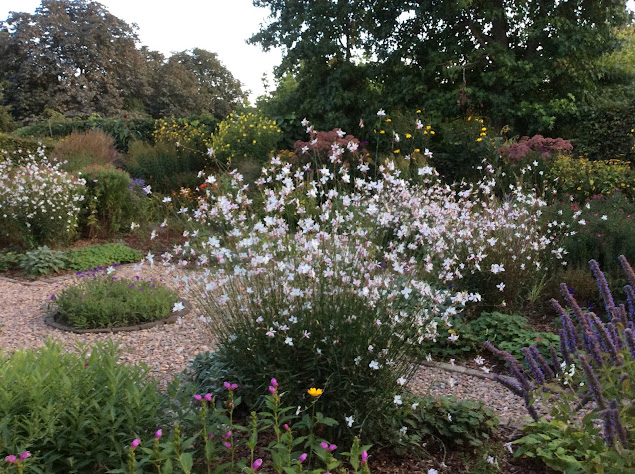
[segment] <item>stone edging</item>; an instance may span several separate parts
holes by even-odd
[[[19,284],[26,286],[34,286],[32,287],[41,286],[47,284],[52,284],[57,283],[71,279],[75,277],[77,273],[73,273],[65,275],[46,277],[30,281],[20,280],[8,277],[0,276],[0,281],[6,281],[10,283]],[[139,262],[133,263],[119,264],[117,268],[124,268],[132,266],[137,264]]]
[[[424,361],[420,364],[430,367],[442,370],[476,377],[492,381],[498,383],[497,377],[512,381],[514,379],[507,376],[483,372],[465,367],[442,362]],[[522,431],[523,424],[507,422],[500,420],[500,425],[503,425],[512,427],[519,431]]]
[[[82,329],[78,329],[59,322],[55,321],[55,317],[58,313],[58,309],[55,309],[46,314],[44,320],[45,324],[59,330],[70,332],[77,334],[102,333],[107,333],[130,332],[148,329],[166,324],[173,324],[181,317],[191,311],[191,305],[185,300],[181,300],[185,307],[181,312],[175,313],[164,319],[141,324],[133,326],[110,328]]]

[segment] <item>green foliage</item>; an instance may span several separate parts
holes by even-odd
[[[91,245],[78,249],[66,251],[66,268],[75,271],[83,271],[88,269],[115,263],[131,263],[140,261],[144,256],[139,251],[122,244],[114,243],[101,244]]]
[[[35,137],[40,140],[47,137],[59,139],[71,135],[74,131],[79,133],[94,130],[100,130],[114,138],[117,151],[126,152],[131,142],[135,140],[151,140],[155,122],[154,119],[141,117],[137,118],[130,118],[122,116],[115,118],[102,118],[99,114],[86,119],[67,119],[39,122],[17,129],[14,133],[17,137]]]
[[[18,268],[25,257],[24,254],[20,253],[15,250],[7,249],[0,249],[0,272]]]
[[[496,430],[499,421],[492,410],[485,407],[483,403],[470,400],[459,400],[453,397],[440,397],[438,398],[409,396],[402,401],[404,408],[398,409],[391,419],[392,427],[396,433],[404,426],[408,430],[399,434],[398,444],[416,450],[420,450],[422,444],[430,437],[441,441],[450,447],[463,446],[480,447],[490,439],[490,435]]]
[[[467,117],[467,119],[459,119],[440,124],[436,137],[431,144],[432,156],[431,162],[440,174],[449,182],[460,181],[465,178],[470,179],[480,175],[476,168],[482,165],[483,161],[490,162],[495,161],[497,152],[502,140],[489,132],[484,120],[476,117]]]
[[[185,188],[194,188],[201,184],[202,180],[196,176],[204,167],[204,159],[202,155],[196,152],[179,149],[173,144],[158,143],[154,146],[141,142],[135,142],[131,144],[129,154],[123,158],[123,166],[135,178],[142,178],[150,185],[154,191],[166,194]]]
[[[32,277],[46,275],[52,273],[57,273],[64,269],[65,269],[65,256],[64,252],[52,250],[47,246],[41,246],[34,250],[29,251],[24,254],[24,258],[20,261],[20,266],[26,273],[28,275]]]
[[[14,134],[0,133],[0,151],[4,151],[2,158],[3,160],[10,156],[14,163],[21,164],[21,159],[32,155],[37,155],[39,149],[44,148],[44,146],[41,142],[31,138],[21,138]]]
[[[120,466],[125,456],[124,444],[133,438],[136,433],[150,432],[156,428],[160,416],[162,398],[155,382],[146,381],[147,368],[119,364],[119,352],[114,344],[97,344],[93,347],[79,347],[76,354],[64,352],[61,345],[49,341],[40,350],[19,350],[12,354],[0,354],[0,452],[3,456],[28,450],[34,455],[29,462],[32,472],[62,472],[75,473],[100,472]]]
[[[59,312],[58,317],[64,322],[77,329],[87,329],[130,326],[159,320],[167,318],[171,313],[178,296],[177,292],[168,289],[153,278],[145,281],[138,278],[130,280],[107,276],[105,269],[100,266],[80,274],[81,281],[65,289],[54,298]]]
[[[149,199],[134,192],[130,175],[125,171],[116,168],[112,165],[92,165],[79,173],[82,178],[86,180],[86,198],[80,221],[80,231],[85,235],[91,238],[97,236],[107,237],[125,231],[132,222],[146,221],[145,213]]]
[[[630,163],[617,160],[599,161],[591,161],[586,158],[573,158],[566,156],[559,156],[552,164],[548,173],[551,180],[555,182],[555,188],[561,193],[573,196],[577,203],[582,203],[587,199],[597,195],[609,195],[617,190],[623,193],[631,199],[635,201],[635,172],[631,170]]]
[[[529,324],[527,318],[517,314],[505,314],[497,312],[484,312],[477,318],[470,321],[463,320],[456,323],[454,328],[450,330],[450,334],[456,334],[459,338],[454,342],[447,340],[441,340],[434,343],[425,340],[420,348],[425,353],[444,360],[450,358],[464,358],[480,352],[484,343],[489,340],[496,346],[511,353],[516,357],[522,357],[521,348],[535,344],[544,355],[548,355],[548,349],[550,345],[558,345],[559,337],[550,332],[542,332],[534,331]]]
[[[231,163],[234,167],[248,161],[253,161],[261,164],[266,162],[275,148],[281,135],[281,131],[278,127],[277,123],[258,112],[248,112],[243,114],[231,113],[229,117],[220,123],[217,131],[212,138],[212,146],[216,157],[209,161],[214,164],[218,161],[223,164]]]
[[[546,222],[559,218],[572,223],[573,231],[562,236],[559,243],[568,252],[567,257],[568,264],[576,268],[587,268],[588,260],[595,259],[609,274],[615,274],[619,268],[618,255],[635,255],[635,202],[626,198],[625,193],[615,191],[608,195],[597,195],[587,200],[583,205],[567,202],[558,202],[548,209],[544,217]]]

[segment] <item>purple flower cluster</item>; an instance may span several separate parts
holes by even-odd
[[[506,360],[513,380],[499,375],[497,380],[524,399],[529,412],[534,419],[538,419],[537,411],[531,405],[531,394],[535,389],[549,390],[548,384],[564,373],[566,365],[572,369],[576,366],[581,367],[585,383],[573,388],[580,400],[579,407],[583,406],[589,399],[594,401],[603,424],[602,435],[607,445],[612,446],[618,441],[624,448],[629,445],[628,437],[620,416],[619,400],[608,401],[601,383],[603,373],[623,367],[627,360],[632,364],[635,360],[635,298],[635,273],[624,256],[620,256],[620,261],[627,274],[630,284],[626,286],[627,304],[617,306],[604,276],[595,260],[589,262],[603,298],[608,319],[606,323],[592,311],[584,312],[565,283],[561,285],[562,294],[570,310],[564,309],[556,299],[551,300],[552,305],[560,316],[562,327],[560,331],[560,350],[564,363],[561,367],[556,347],[550,347],[550,364],[534,346],[521,349],[528,371],[509,353],[499,350],[487,341],[484,347]],[[629,375],[625,372],[620,379],[621,386],[629,380]]]

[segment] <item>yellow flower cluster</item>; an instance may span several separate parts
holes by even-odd
[[[197,149],[203,151],[211,145],[211,134],[208,127],[196,121],[192,122],[172,118],[168,119],[159,119],[155,121],[155,129],[152,135],[156,143],[163,143]]]
[[[264,162],[273,151],[282,132],[275,121],[267,118],[259,113],[233,114],[219,124],[218,131],[212,136],[212,146],[215,151],[218,160],[230,162],[242,159],[253,159],[259,162]]]

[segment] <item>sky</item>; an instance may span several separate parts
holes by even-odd
[[[246,40],[260,29],[260,24],[266,24],[269,9],[254,7],[251,0],[98,0],[109,12],[129,24],[136,23],[139,27],[137,31],[141,45],[145,45],[168,56],[172,53],[197,47],[216,53],[223,64],[243,85],[243,90],[251,90],[250,100],[253,104],[256,98],[264,93],[262,77],[265,72],[268,76],[270,82],[273,86],[273,68],[280,63],[282,56],[280,49],[264,53],[259,45],[246,45]],[[0,0],[0,20],[6,20],[10,11],[17,11],[33,13],[40,4],[40,0]]]
[[[171,52],[177,52],[197,47],[216,53],[223,64],[250,92],[250,100],[253,104],[258,96],[264,93],[262,78],[263,74],[267,74],[271,85],[273,85],[273,68],[280,63],[282,56],[281,50],[277,49],[264,53],[258,45],[248,45],[245,41],[260,29],[260,25],[267,23],[268,9],[253,7],[252,0],[99,0],[111,13],[129,24],[136,23],[141,44],[169,56]],[[0,20],[7,19],[9,11],[24,11],[33,13],[40,4],[40,0],[0,0]],[[635,0],[628,0],[628,7],[635,12]]]

